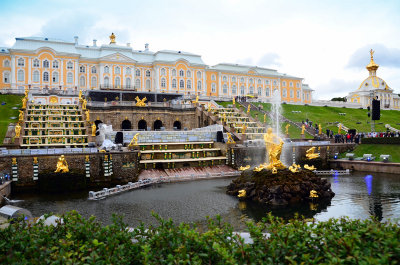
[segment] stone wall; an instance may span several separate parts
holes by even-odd
[[[371,161],[357,161],[351,160],[353,161],[347,160],[329,160],[330,164],[333,169],[348,169],[357,171],[376,172],[387,173],[396,174],[400,174],[400,163],[375,162]]]
[[[90,177],[86,178],[86,182],[88,187],[107,186],[136,181],[138,174],[138,151],[132,151],[130,152],[93,153],[69,154],[65,154],[65,158],[68,164],[70,171],[84,175],[86,177],[86,168],[85,164],[86,156],[89,156],[90,168]],[[39,155],[37,156],[15,156],[17,162],[18,174],[18,181],[12,183],[16,189],[29,188],[36,188],[39,180],[34,180],[34,158],[36,157],[38,162],[38,171],[39,175],[56,171],[56,166],[59,156],[57,155]],[[8,156],[0,157],[0,168],[2,168],[4,172],[8,173],[13,177],[11,173],[12,161],[12,157]],[[112,155],[112,159],[109,164],[112,164],[113,173],[109,176],[106,175],[104,166],[105,156],[108,156]]]

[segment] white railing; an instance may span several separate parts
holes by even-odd
[[[387,124],[386,123],[385,128],[387,128],[391,131],[396,132],[400,132],[400,130],[393,127],[389,124]]]

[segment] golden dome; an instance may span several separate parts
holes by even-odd
[[[366,67],[366,68],[369,72],[374,71],[372,72],[376,72],[376,71],[379,67],[379,65],[378,65],[374,62],[373,57],[374,52],[371,48],[370,52],[371,56],[370,62]]]

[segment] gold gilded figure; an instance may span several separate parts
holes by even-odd
[[[21,123],[24,119],[24,112],[20,110],[19,111],[19,120]]]
[[[86,113],[86,121],[89,122],[90,122],[90,114],[89,110],[86,110],[85,115]]]
[[[97,127],[95,123],[96,122],[93,122],[91,127],[92,131],[92,136],[96,136],[96,131]]]
[[[316,191],[315,190],[311,190],[310,193],[309,197],[312,198],[317,198],[320,196],[318,196]]]
[[[305,125],[303,123],[302,128],[301,134],[304,135],[305,129]]]
[[[342,124],[339,124],[338,133],[339,134],[341,134]]]
[[[288,128],[289,130],[290,124],[287,124],[285,127],[285,132],[287,136],[289,133]]]
[[[82,110],[86,110],[87,100],[85,99],[83,99],[82,104]]]
[[[232,98],[232,104],[234,108],[236,103],[235,101],[235,97]]]
[[[139,133],[136,133],[129,144],[128,147],[137,146],[138,144],[138,139]]]
[[[27,102],[27,97],[24,97],[22,100],[22,109],[26,109],[26,108],[27,104],[26,106]]]
[[[19,123],[17,123],[17,125],[15,127],[15,138],[19,138],[20,136],[21,127]]]
[[[247,110],[247,115],[250,111],[250,105],[249,103]]]
[[[318,127],[319,129],[319,133],[321,136],[322,132],[322,127],[321,122]]]
[[[246,197],[246,190],[239,190],[238,192],[238,196],[239,198],[243,198]]]
[[[314,159],[319,157],[319,155],[320,154],[316,153],[315,152],[316,147],[314,147],[316,146],[312,147],[306,151],[306,156],[308,160]]]
[[[304,165],[304,169],[306,169],[312,171],[316,170],[316,169],[313,165],[309,166],[310,165],[306,164]]]
[[[65,173],[69,172],[69,170],[67,162],[65,159],[64,155],[61,155],[59,158],[56,166],[57,168],[55,172],[55,173],[62,172],[60,173]]]
[[[280,160],[280,156],[282,151],[283,143],[283,141],[276,135],[272,133],[272,128],[268,128],[266,134],[264,134],[264,139],[269,160],[269,161],[268,165],[267,163],[262,164],[255,168],[255,171],[260,171],[265,168],[266,169],[271,170],[273,174],[276,174],[278,169],[282,169],[286,168]]]
[[[228,137],[227,141],[228,139],[227,144],[235,144],[235,142],[232,137],[231,133],[227,133],[227,139]]]
[[[116,37],[113,32],[109,37],[110,39],[110,44],[115,44],[116,43],[115,38],[116,40]]]
[[[145,101],[147,101],[147,98],[145,97],[142,99],[140,99],[137,95],[135,99],[136,101],[136,106],[141,107],[145,107],[146,105]]]

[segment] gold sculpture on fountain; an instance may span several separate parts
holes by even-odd
[[[129,147],[137,146],[138,144],[138,139],[139,133],[136,133],[132,139],[128,146]]]
[[[322,127],[321,122],[318,126],[319,130],[319,135],[323,134],[322,133]]]
[[[291,124],[287,124],[285,127],[285,132],[287,136],[289,134],[289,130],[288,132],[290,125]]]
[[[246,197],[246,190],[239,190],[238,192],[238,196],[239,198],[243,198]]]
[[[85,99],[83,99],[82,104],[82,110],[86,110],[87,100]]]
[[[304,165],[304,169],[306,169],[312,171],[316,170],[316,169],[313,165],[309,166],[310,165],[306,164]]]
[[[26,106],[27,102],[27,97],[24,97],[22,100],[22,109],[26,109],[26,108],[27,104]]]
[[[250,105],[249,103],[247,110],[247,115],[250,111]]]
[[[304,135],[305,130],[305,126],[303,123],[302,128],[301,135]]]
[[[248,165],[244,167],[242,165],[239,169],[240,171],[244,171],[250,168],[250,165]]]
[[[198,103],[199,98],[198,94],[195,99],[192,103],[194,104]]]
[[[292,173],[296,173],[300,171],[301,167],[300,165],[293,163],[289,168],[289,169]]]
[[[19,110],[19,122],[23,122],[24,118],[24,112],[21,110]]]
[[[17,125],[15,127],[15,138],[19,138],[20,136],[21,127],[19,123],[17,123]]]
[[[236,103],[235,101],[235,97],[232,98],[232,104],[234,108]]]
[[[315,153],[315,151],[316,147],[314,147],[316,146],[312,147],[306,151],[306,158],[309,160],[317,158],[320,156],[319,153]]]
[[[97,127],[95,123],[96,122],[93,122],[91,127],[92,131],[92,136],[96,136],[96,133]]]
[[[227,135],[227,140],[228,138],[227,144],[235,144],[235,142],[232,137],[231,133],[228,132]]]
[[[65,173],[69,172],[68,164],[66,160],[65,159],[64,155],[61,155],[59,158],[56,166],[57,168],[55,172],[56,173]]]
[[[140,99],[137,95],[135,99],[136,101],[136,106],[141,107],[145,107],[146,105],[145,101],[147,101],[147,98],[145,97],[142,99]]]
[[[318,196],[316,191],[315,190],[311,190],[310,193],[309,197],[312,198],[317,198],[320,196]]]
[[[86,113],[86,121],[89,122],[90,122],[90,114],[89,110],[86,110],[85,115]]]

